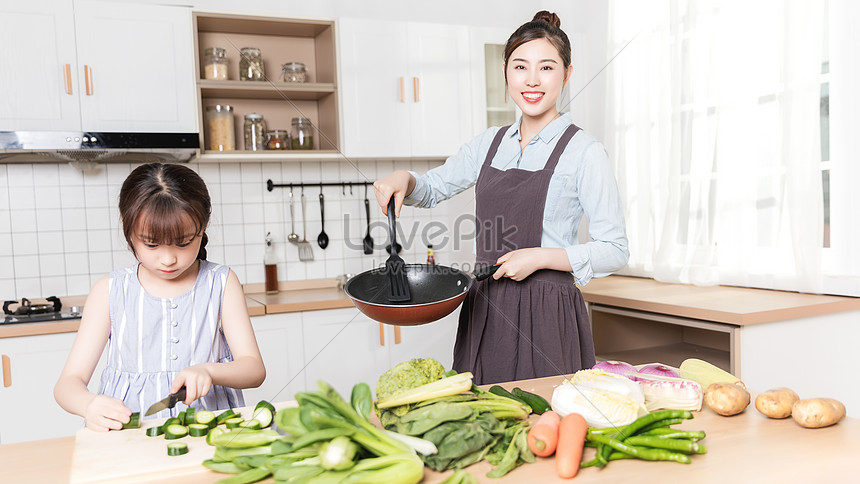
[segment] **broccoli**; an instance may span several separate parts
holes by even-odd
[[[428,383],[439,380],[444,377],[445,371],[441,363],[431,358],[421,358],[401,362],[380,376],[376,388],[376,399],[380,400]]]

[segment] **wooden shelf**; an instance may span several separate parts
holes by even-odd
[[[318,100],[335,93],[336,89],[334,83],[300,83],[233,81],[198,80],[202,99],[228,98],[243,99],[288,100]]]

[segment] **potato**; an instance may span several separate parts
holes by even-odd
[[[813,398],[809,399],[799,400],[792,405],[792,416],[797,423],[806,428],[817,428],[826,427],[837,423],[846,417],[846,408],[840,401],[829,398]]]
[[[757,396],[755,400],[755,408],[761,413],[770,418],[780,419],[789,417],[792,413],[792,405],[799,400],[799,396],[792,390],[784,387],[769,390]]]
[[[730,416],[738,414],[744,411],[750,403],[750,394],[742,384],[724,383],[712,383],[707,388],[704,395],[704,401],[708,407],[717,413],[724,416]]]

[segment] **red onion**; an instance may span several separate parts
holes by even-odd
[[[619,361],[601,361],[595,364],[592,369],[600,370],[605,372],[624,376],[634,381],[636,381],[635,375],[637,372],[636,368],[632,365],[628,363]]]
[[[650,364],[644,366],[638,370],[639,373],[658,376],[679,378],[679,374],[672,368],[664,365],[656,364]]]

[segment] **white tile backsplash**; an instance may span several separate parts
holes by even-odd
[[[421,173],[437,164],[424,161],[404,162],[346,160],[342,162],[261,162],[188,164],[206,180],[212,201],[212,216],[209,229],[208,259],[232,267],[242,283],[262,283],[264,279],[262,259],[265,234],[271,231],[278,260],[279,280],[295,281],[314,278],[332,278],[347,272],[356,274],[383,264],[388,255],[385,251],[388,240],[387,218],[381,214],[371,187],[367,191],[371,212],[371,232],[376,246],[373,255],[362,254],[362,243],[367,223],[364,207],[365,187],[359,183],[349,187],[322,187],[325,198],[325,230],[331,240],[325,251],[316,244],[320,232],[319,187],[310,184],[372,181],[394,169],[406,167]],[[97,280],[111,271],[133,264],[134,259],[122,235],[117,206],[120,187],[128,173],[137,165],[120,163],[98,166],[95,170],[82,172],[64,164],[0,164],[0,299],[86,294]],[[407,263],[423,263],[426,252],[422,234],[435,232],[427,226],[435,219],[447,216],[446,210],[438,208],[431,210],[407,209],[399,221],[398,241],[407,248],[402,254]],[[307,239],[313,246],[314,261],[299,262],[297,246],[286,241],[292,227],[289,209],[289,188],[266,189],[269,178],[276,184],[305,183]],[[296,234],[305,235],[300,199],[301,187],[293,187]],[[440,247],[436,249],[437,261],[444,258],[445,249]]]

